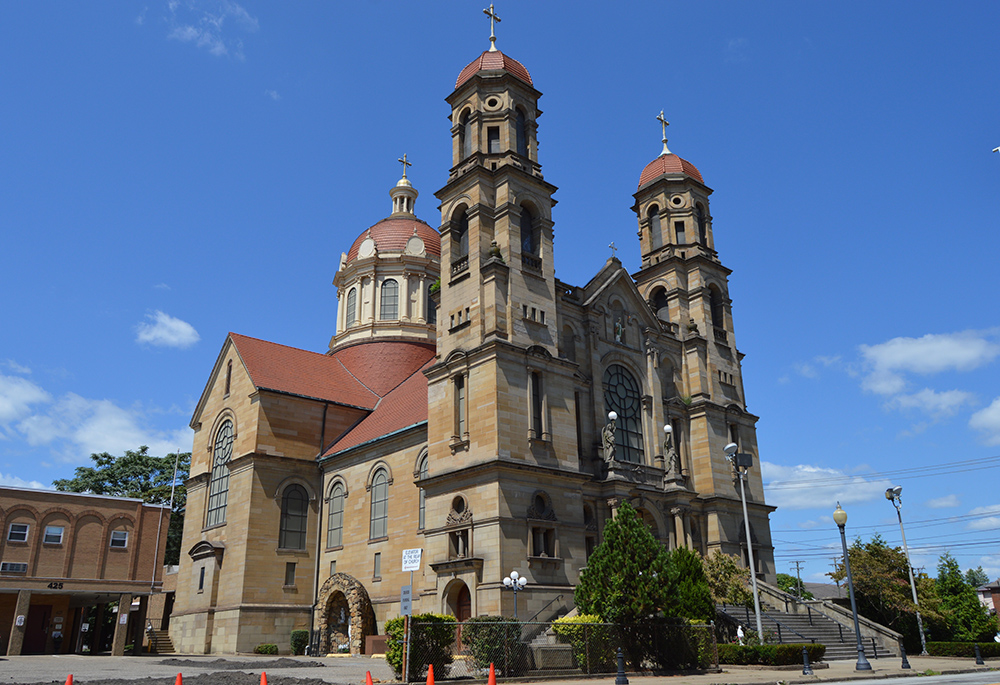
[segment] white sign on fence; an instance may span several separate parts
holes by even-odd
[[[401,587],[400,602],[400,616],[407,616],[412,615],[412,585],[406,585]]]
[[[422,553],[422,548],[417,548],[415,549],[404,549],[402,555],[402,571],[416,571],[420,570],[420,565]]]

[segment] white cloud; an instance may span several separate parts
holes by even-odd
[[[952,416],[961,408],[974,403],[974,395],[965,391],[954,390],[939,392],[926,388],[916,393],[897,395],[887,402],[887,406],[902,409],[916,409],[936,418],[942,418]]]
[[[30,414],[32,405],[49,402],[51,398],[47,392],[37,385],[23,378],[4,375],[0,374],[0,427],[6,427]]]
[[[903,392],[906,387],[905,372],[926,375],[949,371],[969,371],[991,362],[1000,352],[1000,345],[988,340],[981,332],[969,331],[951,334],[929,334],[919,338],[898,337],[876,345],[861,345],[859,349],[866,365],[867,373],[862,383],[863,388],[877,394],[892,395]]]
[[[172,0],[167,4],[170,12],[168,38],[182,42],[190,42],[216,56],[231,55],[240,60],[244,59],[242,39],[229,36],[233,32],[227,27],[232,24],[245,33],[251,33],[258,30],[260,22],[237,3],[225,0],[213,5],[213,11],[202,9],[198,4],[193,2],[183,6],[178,2]]]
[[[281,99],[280,95],[277,91],[270,89],[264,91],[266,95],[272,99],[272,100],[277,101]]]
[[[0,473],[0,485],[10,487],[14,487],[36,489],[43,489],[52,490],[51,486],[47,486],[37,481],[28,481],[10,474],[6,474]]]
[[[171,290],[170,286],[165,283],[159,283],[152,286],[156,289],[163,290]]]
[[[135,19],[135,23],[140,26],[144,24],[145,20],[145,16],[148,10],[148,6],[144,6],[142,11]]]
[[[961,504],[959,498],[953,494],[948,495],[930,500],[924,503],[924,506],[934,509],[949,508],[957,507]]]
[[[1000,397],[998,397],[988,406],[974,413],[969,420],[969,426],[978,431],[984,433],[983,439],[987,445],[1000,445]]]
[[[986,530],[1000,527],[1000,505],[988,505],[990,506],[977,507],[972,509],[969,514],[975,516],[983,516],[981,518],[971,521],[967,524],[967,528],[971,530]]]
[[[869,480],[860,475],[852,475],[836,469],[806,465],[784,466],[762,461],[761,470],[767,502],[778,507],[795,510],[827,507],[832,511],[838,501],[844,504],[866,502],[884,496],[884,490],[892,484],[887,479]]]
[[[138,324],[136,341],[140,343],[147,343],[152,345],[168,347],[187,348],[199,341],[200,337],[194,327],[182,320],[172,317],[158,310],[146,316],[152,321],[143,322]]]
[[[22,365],[11,359],[7,359],[3,364],[5,366],[15,373],[26,375],[31,374],[31,369]]]

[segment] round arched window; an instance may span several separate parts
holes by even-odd
[[[620,461],[643,463],[643,444],[641,424],[641,393],[639,384],[628,370],[621,365],[613,364],[606,369],[603,380],[604,386],[604,398],[607,411],[615,411],[617,415],[615,436],[616,450],[615,458]]]

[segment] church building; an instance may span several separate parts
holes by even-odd
[[[694,164],[669,151],[664,130],[662,152],[638,173],[632,208],[637,216],[641,269],[630,275],[613,254],[587,284],[573,285],[555,278],[553,210],[557,188],[544,177],[538,152],[540,92],[524,65],[497,49],[492,35],[490,47],[460,71],[447,102],[451,109],[452,167],[436,196],[442,215],[432,225],[417,217],[418,192],[405,174],[391,190],[391,214],[361,232],[342,256],[334,280],[338,301],[336,330],[325,352],[309,351],[231,333],[224,343],[192,418],[194,437],[182,552],[170,632],[176,650],[188,653],[248,652],[265,642],[287,651],[292,629],[312,629],[319,654],[344,649],[363,654],[367,637],[384,631],[384,621],[400,614],[400,591],[412,578],[401,566],[403,550],[422,549],[419,568],[412,573],[413,613],[446,613],[461,619],[487,614],[546,621],[573,609],[573,589],[618,505],[629,501],[664,546],[735,555],[745,561],[751,544],[758,577],[774,581],[773,549],[759,468],[749,470],[746,493],[751,539],[747,541],[738,478],[723,448],[733,442],[758,465],[754,415],[747,412],[726,269],[715,249],[709,187]],[[502,579],[515,569],[528,583],[519,593],[506,591]]]

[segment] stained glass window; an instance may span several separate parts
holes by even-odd
[[[607,411],[615,411],[617,414],[615,438],[616,448],[616,460],[643,463],[643,448],[640,386],[630,372],[621,365],[613,364],[606,369],[603,379],[605,407]]]

